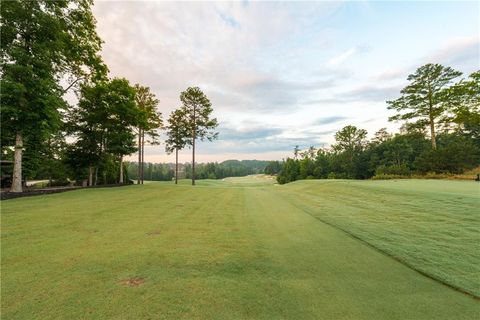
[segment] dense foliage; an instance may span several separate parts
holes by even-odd
[[[144,163],[144,167],[143,171],[144,179],[151,181],[171,181],[174,177],[175,173],[174,171],[174,167],[172,164],[152,163],[146,162],[148,163]],[[130,179],[135,180],[139,180],[139,166],[137,162],[125,162],[126,173]]]
[[[1,137],[2,153],[12,157],[14,161],[13,171],[12,192],[22,192],[22,167],[34,169],[44,156],[50,154],[50,140],[56,137],[62,126],[63,112],[68,106],[63,97],[64,93],[81,79],[85,81],[94,81],[104,77],[107,71],[98,53],[101,48],[101,40],[95,31],[95,20],[91,10],[92,0],[51,1],[40,0],[36,1],[3,1],[1,7],[1,81]],[[61,80],[68,80],[71,84],[65,89],[61,84]],[[24,149],[27,154],[25,166],[22,164]],[[10,155],[12,148],[14,154]]]
[[[267,163],[266,161],[254,160],[229,160],[219,163],[211,163],[197,164],[196,175],[196,179],[221,179],[227,177],[232,177],[247,176],[247,175],[263,173]],[[191,178],[191,170],[189,170],[191,164],[186,164],[186,178]]]
[[[123,183],[128,177],[124,170],[123,157],[138,151],[139,163],[135,176],[141,184],[145,178],[144,146],[159,144],[159,131],[163,126],[162,115],[157,109],[159,101],[148,87],[137,84],[132,86],[127,79],[119,78],[109,79],[107,67],[99,54],[102,41],[96,33],[96,22],[91,9],[93,0],[76,0],[40,1],[8,1],[1,4],[1,52],[1,145],[2,159],[10,165],[1,167],[2,187],[11,186],[11,192],[22,192],[25,180],[39,178],[66,185],[70,180],[89,185],[112,183]],[[195,157],[195,140],[214,140],[218,134],[213,131],[217,125],[217,120],[211,117],[212,105],[204,93],[197,87],[191,87],[180,94],[182,118],[178,121],[169,123],[167,135],[176,134],[175,138],[167,140],[167,151],[172,148],[177,151],[190,144]],[[154,172],[162,172],[154,179],[171,179],[170,173],[166,173],[148,164],[146,174],[153,178]],[[78,104],[70,105],[63,95],[73,89],[78,99]]]
[[[344,148],[339,141],[330,149],[319,149],[314,157],[303,155],[300,159],[288,158],[284,162],[275,164],[280,168],[277,179],[281,184],[303,179],[331,179],[335,178],[350,179],[386,178],[390,176],[409,176],[413,174],[440,173],[461,173],[468,169],[478,166],[480,162],[480,145],[479,140],[461,132],[443,133],[437,135],[437,149],[432,149],[430,140],[426,138],[424,134],[417,132],[405,132],[394,135],[385,135],[386,130],[380,130],[369,142],[365,138],[358,140],[350,146]],[[353,130],[360,131],[354,127],[348,126],[338,132],[340,133]],[[264,173],[272,174],[276,172],[268,171],[268,165]]]
[[[267,161],[251,160],[228,160],[220,163],[198,163],[196,167],[196,179],[221,179],[227,177],[237,177],[263,173],[268,163]],[[145,177],[147,180],[158,181],[171,181],[175,176],[175,164],[163,164],[145,163]],[[180,169],[179,174],[179,178],[184,178],[191,179],[191,163],[179,164]],[[126,166],[130,179],[136,179],[137,177],[138,164],[133,162],[127,162]]]

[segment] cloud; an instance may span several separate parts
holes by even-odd
[[[219,140],[250,140],[263,139],[271,137],[281,133],[283,131],[278,128],[251,128],[247,129],[225,128],[219,128]]]
[[[351,48],[347,50],[330,59],[327,63],[328,66],[334,67],[338,66],[342,64],[353,56],[359,53],[364,53],[370,50],[368,46],[356,46]]]
[[[399,68],[392,68],[377,74],[371,78],[374,81],[395,81],[402,80],[405,82],[409,74],[413,73],[419,66],[429,63],[438,63],[455,68],[461,71],[465,71],[468,73],[478,70],[480,58],[480,40],[477,35],[470,37],[457,37],[449,39],[442,44],[439,48],[420,58],[415,62]]]
[[[311,123],[313,124],[311,125],[323,125],[330,124],[342,121],[348,119],[348,117],[342,116],[329,116],[327,117],[320,118]]]
[[[352,56],[357,52],[357,48],[355,47],[347,50],[329,60],[327,63],[330,66],[336,66],[341,64],[346,61],[346,60]]]
[[[225,155],[257,155],[263,153],[272,155],[290,151],[295,144],[306,147],[331,141],[341,122],[348,119],[360,123],[373,115],[381,117],[385,101],[397,97],[408,75],[425,62],[434,60],[466,72],[478,65],[478,37],[463,37],[450,40],[429,55],[411,46],[407,55],[383,46],[384,36],[377,30],[363,29],[364,11],[354,11],[354,16],[349,16],[349,5],[356,9],[356,4],[337,2],[217,2],[117,1],[96,2],[94,8],[99,34],[105,42],[102,54],[113,76],[125,77],[133,83],[149,86],[160,101],[159,109],[165,116],[180,105],[179,94],[189,86],[199,86],[212,101],[214,112],[220,123],[220,139],[214,143],[200,143],[199,154],[210,153],[223,160]],[[403,32],[403,28],[397,27],[398,35],[395,39],[400,48],[410,41],[420,41],[417,35]],[[163,154],[163,146],[151,148],[152,158]],[[470,30],[460,26],[460,21],[458,34],[471,34]],[[370,121],[368,130],[375,130],[378,122]],[[379,8],[372,2],[372,15]],[[371,51],[367,44],[375,44],[375,50]]]
[[[389,69],[378,74],[373,77],[374,82],[375,81],[386,81],[402,79],[406,79],[409,71],[410,69],[399,68],[395,68],[393,69]]]
[[[364,85],[348,91],[342,92],[339,96],[339,101],[354,101],[377,102],[386,101],[394,98],[398,96],[402,88],[401,86],[386,86],[368,85]]]
[[[456,67],[472,69],[470,68],[478,69],[480,58],[480,40],[478,36],[466,37],[462,37],[450,39],[444,43],[442,47],[423,59],[426,61],[436,63],[442,63],[448,66],[452,65]]]
[[[393,99],[399,95],[402,88],[402,85],[380,86],[373,84],[367,84],[365,85],[359,86],[335,93],[331,97],[308,100],[303,103],[306,105],[338,105],[338,104],[347,106],[350,103],[357,103],[384,102]]]
[[[282,112],[298,103],[300,96],[307,96],[317,89],[335,83],[324,74],[316,78],[303,73],[303,79],[294,79],[283,72],[284,62],[278,62],[271,56],[279,54],[278,47],[288,40],[301,38],[313,21],[329,15],[338,4],[320,3],[307,3],[300,5],[285,3],[243,3],[203,2],[118,2],[96,2],[94,11],[98,21],[98,32],[105,41],[103,56],[114,76],[121,76],[150,87],[160,99],[165,115],[178,105],[178,94],[188,86],[200,86],[216,103],[216,110],[231,109],[256,110],[260,112]],[[269,69],[264,66],[276,62]]]
[[[236,20],[231,16],[227,14],[220,12],[218,14],[221,19],[229,26],[235,28],[239,28],[240,26],[239,22]]]

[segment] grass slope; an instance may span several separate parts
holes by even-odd
[[[480,213],[478,209],[480,202],[480,185],[473,181],[419,180],[375,181],[340,181],[306,181],[289,185],[281,190],[284,197],[316,218],[335,226],[363,240],[413,267],[418,270],[461,290],[480,297]]]
[[[253,181],[200,181],[197,187],[159,183],[109,189],[82,190],[59,194],[10,200],[2,203],[1,261],[2,265],[2,319],[247,319],[472,319],[479,316],[479,302],[425,277],[317,219],[317,198],[324,198],[325,190],[313,197],[309,208],[299,208],[299,196],[308,197],[300,183],[289,186],[274,186],[258,177]],[[140,278],[146,282],[138,286],[125,286],[125,279]],[[305,182],[308,190],[322,186],[322,182]],[[341,207],[346,197],[339,197],[336,203]],[[392,194],[402,192],[391,190]]]

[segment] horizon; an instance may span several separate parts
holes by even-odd
[[[479,46],[478,12],[480,4],[472,2],[318,2],[314,3],[228,2],[191,3],[175,2],[97,2],[93,5],[99,34],[104,41],[102,56],[109,67],[111,76],[119,76],[150,87],[160,101],[159,108],[165,120],[171,111],[180,105],[179,93],[189,86],[199,86],[211,100],[215,116],[219,121],[219,139],[213,143],[198,143],[198,162],[220,162],[227,159],[279,160],[288,156],[296,144],[301,148],[330,146],[334,141],[334,133],[349,124],[368,130],[370,136],[384,126],[391,132],[397,132],[399,125],[386,120],[394,113],[386,110],[386,101],[398,97],[408,75],[427,62],[440,63],[463,72],[465,77],[478,68]],[[149,162],[166,162],[174,156],[166,154],[162,145],[145,147],[145,160]],[[189,161],[189,149],[179,152],[180,162]],[[134,154],[125,160],[136,160]],[[271,19],[261,19],[268,13]],[[453,17],[456,23],[448,23]]]

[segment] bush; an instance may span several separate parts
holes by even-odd
[[[334,172],[330,172],[327,177],[327,179],[336,179],[336,174]]]
[[[375,171],[375,176],[386,175],[394,175],[405,176],[409,176],[411,172],[410,171],[406,164],[403,164],[399,165],[392,165],[388,166],[382,165],[378,166]]]
[[[277,178],[277,182],[280,184],[283,184],[287,183],[287,178],[286,180],[285,176],[279,175],[275,178]]]
[[[378,174],[380,175],[376,175],[371,178],[373,180],[384,180],[401,179],[406,179],[411,177],[409,176],[404,175],[388,174]]]
[[[445,173],[441,174],[433,172],[428,172],[424,174],[416,174],[412,176],[412,178],[417,179],[446,179],[451,177],[454,175]]]
[[[66,178],[60,178],[62,179],[58,179],[52,180],[52,181],[49,186],[52,187],[67,186],[71,185],[71,182]]]

